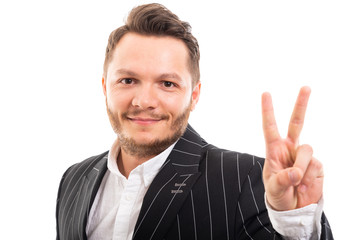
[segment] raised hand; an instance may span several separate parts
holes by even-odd
[[[323,183],[323,170],[322,165],[318,160],[313,157],[313,149],[308,145],[299,145],[299,136],[303,126],[308,101],[311,91],[309,87],[303,87],[300,91],[290,120],[287,137],[282,139],[277,128],[274,113],[271,96],[268,92],[262,95],[262,106],[263,128],[266,146],[266,158],[263,172],[263,176],[267,200],[273,209],[280,211],[289,210],[300,208],[319,201],[322,195]]]

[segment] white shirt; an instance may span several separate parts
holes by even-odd
[[[120,146],[118,141],[116,140],[110,150],[107,163],[108,169],[103,179],[91,208],[86,229],[86,233],[89,240],[131,240],[136,222],[139,215],[143,199],[149,186],[172,150],[176,142],[168,148],[158,155],[138,166],[130,172],[127,180],[120,172],[117,165],[117,158],[120,151]],[[321,229],[320,222],[323,205],[322,199],[318,204],[313,204],[300,209],[279,212],[271,209],[267,203],[268,215],[275,230],[290,240],[311,240],[320,238]]]

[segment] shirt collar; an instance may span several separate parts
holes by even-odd
[[[144,182],[145,187],[149,186],[156,175],[160,170],[161,166],[163,165],[170,153],[174,147],[177,141],[162,152],[156,156],[139,165],[131,172],[129,176],[135,171],[138,171],[142,178]],[[111,148],[109,152],[107,163],[108,168],[111,173],[123,180],[127,179],[121,174],[118,168],[117,162],[117,158],[120,152],[121,148],[120,144],[118,139],[116,139]]]

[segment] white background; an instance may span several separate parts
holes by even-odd
[[[202,91],[200,101],[190,120],[193,127],[209,142],[221,147],[264,156],[264,144],[262,132],[260,99],[262,92],[269,91],[273,96],[276,116],[281,133],[285,136],[288,122],[299,88],[305,84],[313,88],[301,141],[314,147],[314,155],[323,162],[325,169],[325,210],[337,239],[354,239],[358,235],[356,215],[360,214],[358,204],[359,133],[360,117],[359,111],[360,49],[360,4],[356,1],[233,1],[161,1],[182,19],[190,22],[201,46],[201,69]],[[101,87],[102,65],[108,36],[111,31],[122,24],[125,17],[132,7],[143,2],[139,1],[31,1],[19,0],[0,3],[0,82],[0,149],[1,153],[0,198],[1,239],[55,239],[55,205],[58,184],[63,173],[71,164],[107,150],[115,138],[107,118]]]

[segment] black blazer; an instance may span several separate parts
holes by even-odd
[[[262,167],[264,163],[264,159],[249,155],[220,149],[206,143],[189,125],[186,131],[179,140],[150,186],[144,198],[142,207],[134,231],[133,240],[145,240],[181,239],[185,240],[250,239],[281,239],[280,235],[275,232],[270,222],[264,202],[264,188],[262,180]],[[107,168],[107,152],[96,156],[92,157],[70,167],[65,173],[61,181],[58,193],[56,213],[57,229],[57,239],[73,240],[78,239],[87,239],[85,231],[89,213],[96,194]],[[329,224],[323,214],[321,239],[333,239]]]

